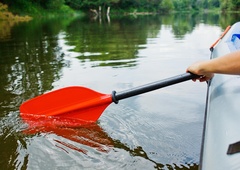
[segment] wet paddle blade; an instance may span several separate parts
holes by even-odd
[[[68,87],[47,93],[27,101],[20,106],[20,111],[22,118],[26,120],[34,117],[37,118],[45,116],[52,117],[62,118],[66,120],[68,119],[72,119],[87,122],[85,121],[91,122],[95,122],[101,115],[108,105],[112,103],[112,99],[111,95],[107,94],[103,94],[84,87],[72,86],[73,87]]]

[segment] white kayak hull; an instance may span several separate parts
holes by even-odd
[[[205,119],[203,136],[201,156],[200,165],[200,170],[240,170],[240,76],[236,75],[231,75],[215,74],[215,75],[209,84],[207,98]],[[212,58],[220,57],[226,54],[240,49],[240,21],[239,23],[234,24],[231,28],[226,34],[218,43],[215,47],[212,53]]]

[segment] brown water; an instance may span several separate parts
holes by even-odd
[[[112,104],[105,110],[97,123],[77,128],[59,128],[43,127],[29,130],[27,124],[23,123],[19,115],[19,106],[25,101],[46,92],[73,85],[87,87],[103,93],[109,93],[113,90],[120,91],[184,73],[188,65],[198,60],[208,59],[210,55],[208,48],[216,40],[227,25],[236,22],[237,16],[200,15],[177,14],[169,16],[148,16],[113,18],[109,19],[105,18],[93,20],[85,18],[36,19],[27,23],[14,23],[0,21],[0,123],[1,127],[0,132],[0,165],[1,169],[52,169],[181,169],[197,169],[199,164],[206,92],[206,83],[194,83],[190,81],[138,96],[123,100],[118,105]]]

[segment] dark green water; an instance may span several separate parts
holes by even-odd
[[[239,16],[232,15],[228,16],[178,14],[169,16],[144,16],[103,19],[77,18],[37,19],[27,23],[14,23],[0,21],[0,123],[0,140],[1,144],[0,151],[0,169],[72,169],[197,169],[199,164],[206,92],[206,83],[194,83],[190,81],[138,96],[123,100],[118,105],[112,104],[105,110],[96,124],[77,128],[55,128],[45,127],[37,128],[30,132],[25,130],[29,128],[21,119],[19,115],[19,106],[25,101],[46,92],[69,86],[85,86],[100,92],[109,94],[113,90],[120,91],[169,77],[184,73],[188,65],[198,60],[209,59],[210,53],[208,49],[218,38],[226,26],[237,21]]]

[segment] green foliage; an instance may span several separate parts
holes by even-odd
[[[8,6],[1,3],[0,4],[0,12],[4,12],[8,10]]]
[[[10,22],[28,21],[32,19],[32,18],[28,16],[21,16],[15,15],[8,11],[8,6],[3,4],[0,1],[0,21],[3,20],[8,20],[10,24]]]
[[[221,9],[224,11],[239,11],[240,9],[240,0],[221,0]]]
[[[47,9],[50,9],[55,10],[59,9],[64,5],[65,1],[63,0],[45,0],[45,4]]]
[[[213,9],[218,9],[235,11],[239,11],[240,7],[240,0],[0,0],[0,2],[8,5],[12,9],[16,9],[20,12],[21,11],[28,13],[37,13],[42,10],[59,11],[63,10],[64,11],[71,11],[66,5],[73,9],[77,10],[88,11],[91,9],[95,9],[98,10],[100,6],[103,12],[108,6],[115,10],[122,11],[127,12],[125,11],[138,12],[157,12],[166,13],[172,11],[185,11]]]
[[[62,5],[60,8],[60,10],[61,12],[66,14],[67,13],[74,13],[73,8],[72,10],[69,6],[65,5]]]
[[[220,7],[220,1],[218,0],[209,0],[210,7],[216,7],[214,8],[218,7],[216,8]]]
[[[177,0],[173,0],[174,8],[175,10],[179,11],[183,11],[190,10],[192,5],[191,2],[191,0],[180,0],[182,1]]]
[[[160,8],[162,12],[167,13],[165,12],[172,11],[174,9],[174,5],[172,1],[173,0],[163,0],[161,4],[160,3]]]
[[[173,0],[174,8],[175,10],[180,11],[198,10],[202,10],[213,9],[220,8],[221,3],[229,2],[228,5],[234,4],[228,0],[197,0]],[[224,1],[226,2],[223,2]]]

